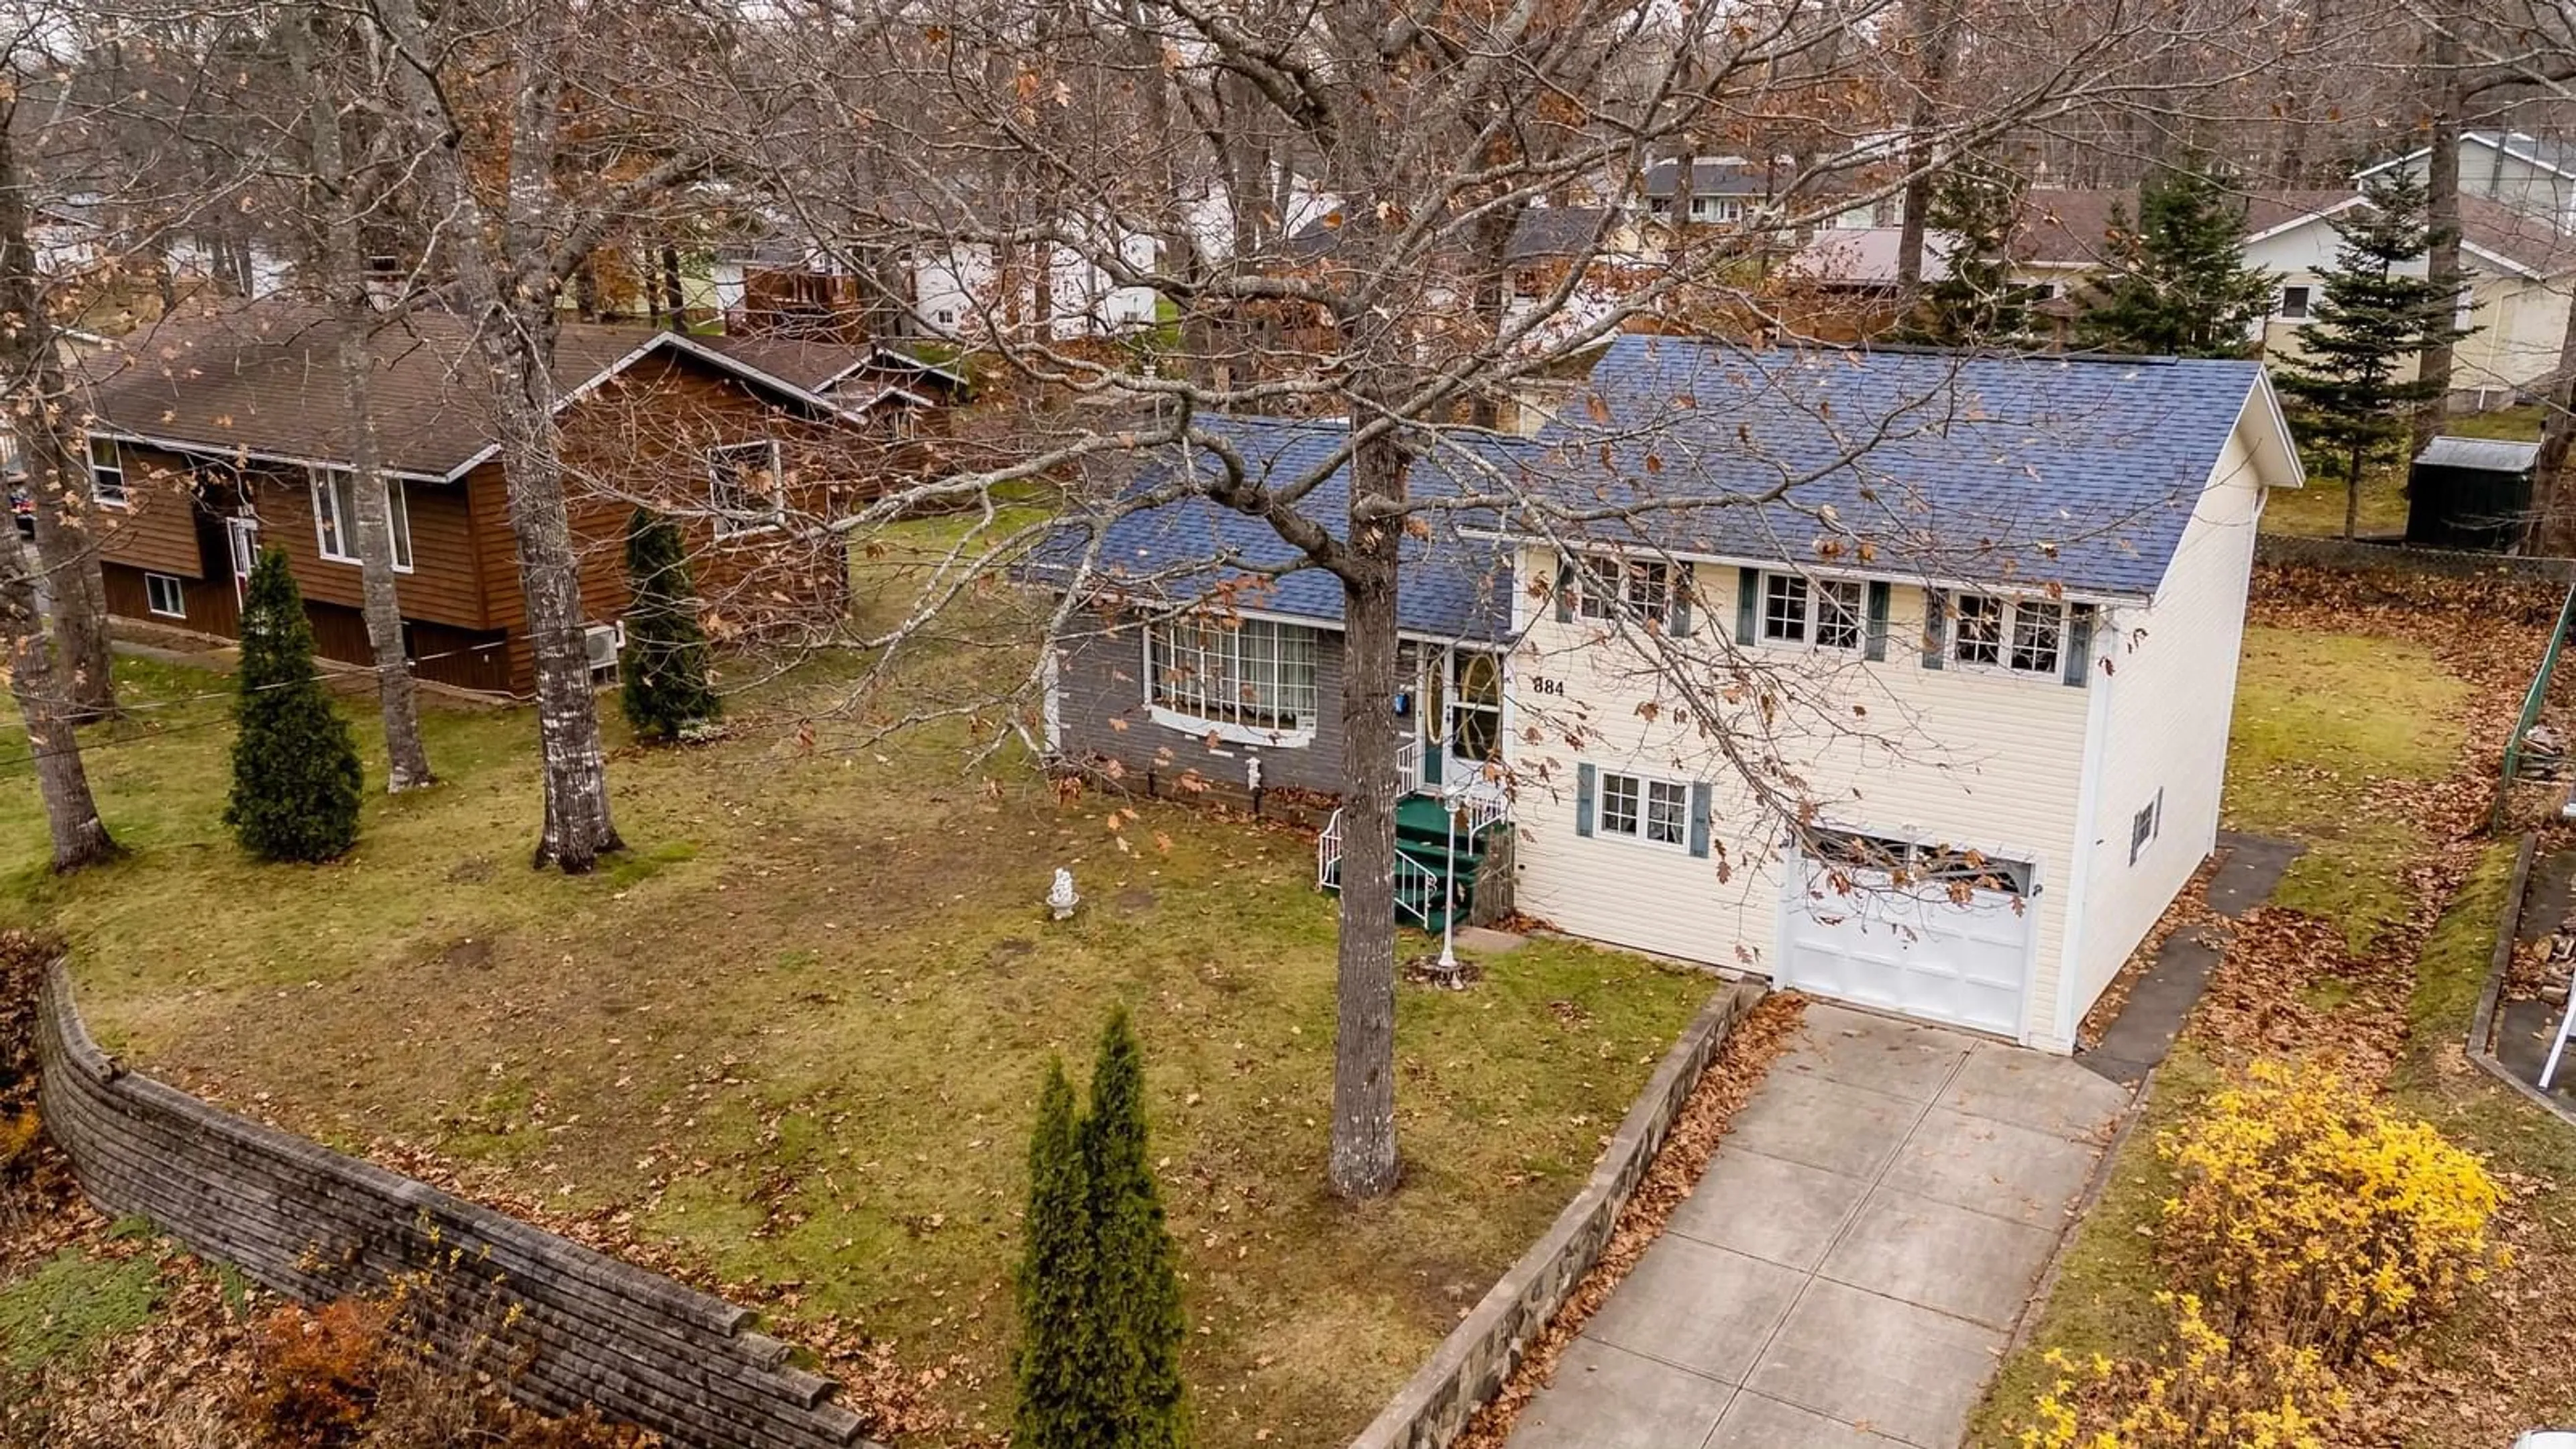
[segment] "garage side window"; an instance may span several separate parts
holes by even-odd
[[[2154,798],[2133,815],[2132,839],[2130,850],[2130,864],[2136,865],[2160,833],[2163,792],[2160,788]]]

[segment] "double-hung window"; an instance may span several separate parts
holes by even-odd
[[[114,439],[91,438],[88,449],[93,498],[100,504],[123,507],[128,505],[127,479],[119,445]]]
[[[1761,637],[1766,643],[1809,644],[1821,649],[1852,651],[1861,649],[1866,637],[1865,585],[1843,580],[1813,580],[1798,574],[1767,573],[1762,576]]]
[[[2055,675],[2063,669],[2068,609],[2062,602],[2032,599],[2017,600],[1993,595],[1963,594],[1957,600],[1953,657],[1961,663],[2000,668],[2019,673]]]
[[[780,482],[779,451],[774,440],[709,448],[706,456],[714,513],[714,533],[719,539],[761,532],[781,526],[785,516]]]
[[[1315,630],[1263,619],[1170,620],[1145,630],[1145,659],[1149,706],[1159,722],[1246,743],[1278,743],[1311,734],[1318,714]]]
[[[1672,565],[1660,560],[1632,560],[1588,555],[1579,561],[1576,575],[1577,611],[1586,620],[1610,620],[1623,617],[1638,621],[1668,622],[1673,603]]]
[[[317,468],[308,471],[319,553],[324,560],[348,564],[362,564],[357,533],[359,516],[353,471]],[[385,481],[392,561],[397,572],[413,571],[413,550],[404,489],[401,479],[388,477]]]
[[[2278,317],[2284,320],[2305,320],[2310,317],[2312,289],[2305,285],[2285,285],[2280,290],[2277,311]]]
[[[1598,830],[1604,834],[1628,837],[1659,845],[1684,846],[1688,843],[1688,790],[1683,784],[1606,771],[1601,775]]]

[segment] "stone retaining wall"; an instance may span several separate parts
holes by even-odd
[[[1539,1242],[1508,1270],[1353,1445],[1351,1449],[1444,1449],[1502,1385],[1532,1340],[1553,1320],[1605,1249],[1622,1211],[1729,1030],[1764,993],[1758,984],[1727,986],[1694,1020],[1655,1072],[1600,1159],[1586,1185]]]
[[[451,1261],[443,1271],[471,1273],[524,1312],[511,1346],[534,1352],[510,1387],[518,1397],[549,1412],[570,1413],[590,1404],[609,1417],[652,1429],[674,1445],[734,1449],[869,1449],[856,1414],[829,1401],[833,1381],[787,1364],[788,1345],[751,1330],[752,1312],[391,1172],[224,1112],[165,1084],[127,1071],[96,1047],[77,1013],[65,970],[58,963],[47,969],[38,1015],[41,1109],[47,1131],[70,1159],[85,1194],[104,1212],[142,1215],[195,1252],[229,1263],[270,1288],[309,1302],[382,1288],[391,1277]],[[475,1295],[461,1295],[456,1314],[489,1312]],[[461,1322],[437,1327],[470,1333],[479,1325]]]
[[[2576,559],[2484,553],[2416,547],[2397,542],[2348,541],[2336,538],[2262,533],[2256,539],[2256,558],[2261,563],[2303,565],[2352,571],[2394,570],[2452,577],[2500,574],[2566,585],[2576,584]]]

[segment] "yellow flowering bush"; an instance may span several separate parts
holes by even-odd
[[[2488,1232],[2501,1195],[2481,1163],[2424,1123],[2395,1119],[2363,1088],[2319,1066],[2258,1061],[2239,1084],[2214,1094],[2201,1114],[2158,1139],[2159,1152],[2178,1174],[2178,1191],[2164,1206],[2162,1253],[2223,1332],[2241,1339],[2253,1334],[2317,1352],[2329,1366],[2349,1364],[2447,1308],[2464,1285],[2479,1281],[2501,1257]]]
[[[2045,1357],[2056,1373],[2055,1385],[2034,1405],[2034,1422],[2019,1434],[2021,1449],[2324,1449],[2323,1429],[2346,1400],[2332,1372],[2315,1350],[2270,1340],[2238,1343],[2210,1325],[2195,1294],[2160,1293],[2156,1300],[2173,1315],[2172,1333],[2157,1363],[2115,1362],[2099,1356],[2080,1362],[2053,1348]]]

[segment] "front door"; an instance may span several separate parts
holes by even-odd
[[[248,581],[259,557],[259,524],[255,517],[234,516],[225,519],[228,550],[238,605],[246,605],[246,593]]]
[[[1500,655],[1487,651],[1450,647],[1425,651],[1422,726],[1424,737],[1422,784],[1436,788],[1447,782],[1470,784],[1485,779],[1488,767],[1500,762],[1502,677]]]

